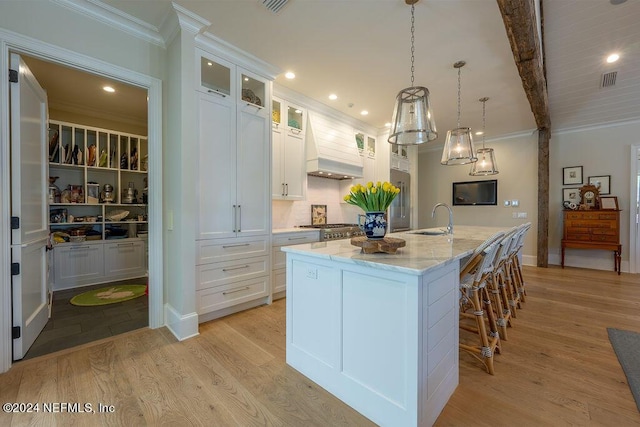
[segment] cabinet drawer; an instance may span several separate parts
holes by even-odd
[[[600,242],[617,243],[618,241],[618,236],[616,235],[600,234],[593,234],[591,240],[595,242]]]
[[[565,238],[565,240],[576,241],[584,241],[586,242],[591,241],[591,234],[570,233],[568,231]]]
[[[227,285],[209,289],[200,290],[196,291],[197,305],[197,313],[200,315],[266,296],[268,295],[269,276],[267,276],[239,283]]]
[[[197,290],[206,289],[219,286],[240,280],[244,280],[267,274],[269,274],[268,267],[268,257],[259,257],[255,258],[244,259],[208,264],[197,266],[196,271]]]
[[[103,278],[104,272],[103,255],[104,253],[102,244],[84,244],[80,245],[67,245],[54,247],[54,281],[56,290],[86,284]]]
[[[145,263],[145,246],[143,241],[137,240],[137,241],[114,243],[106,243],[104,246],[104,266],[106,275],[114,278],[122,276],[129,276],[133,274],[146,274]]]
[[[225,261],[237,259],[239,255],[244,257],[265,256],[269,254],[268,237],[257,237],[255,238],[247,238],[239,239],[237,238],[225,239],[203,240],[197,241],[196,258],[196,265],[208,264],[208,263]]]
[[[292,233],[274,234],[272,241],[272,246],[284,246],[300,244],[305,243],[311,243],[319,241],[319,232],[317,231],[315,232],[300,232]]]
[[[273,294],[287,290],[286,289],[286,269],[278,269],[273,271],[272,278],[272,292]]]

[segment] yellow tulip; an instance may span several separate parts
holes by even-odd
[[[370,180],[366,185],[368,189],[371,189],[373,186],[373,184]]]
[[[387,182],[385,182],[382,186],[383,190],[386,192],[390,190],[390,186],[392,186]]]
[[[372,187],[374,188],[371,188],[371,193],[375,194],[377,192],[377,188],[376,187]]]
[[[348,195],[344,196],[343,200],[347,202],[351,199],[351,195]]]

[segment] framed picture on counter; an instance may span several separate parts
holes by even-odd
[[[600,199],[600,209],[607,210],[618,210],[618,201],[616,196],[601,196]]]
[[[599,195],[606,195],[610,194],[610,175],[605,176],[592,176],[588,177],[588,183],[595,186],[599,189]]]
[[[563,167],[563,185],[567,185],[582,184],[583,182],[583,166],[574,166],[572,167]]]

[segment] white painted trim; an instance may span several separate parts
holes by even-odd
[[[638,252],[640,249],[638,246],[638,242],[640,239],[638,235],[637,213],[635,207],[638,203],[637,197],[638,193],[638,181],[637,177],[639,172],[638,164],[640,161],[638,158],[640,153],[640,143],[630,145],[630,174],[629,179],[630,183],[629,210],[629,272],[634,274],[639,272],[640,266],[637,265]]]
[[[195,336],[199,335],[198,328],[198,316],[195,312],[184,315],[180,315],[168,302],[165,306],[165,310],[166,326],[179,341],[182,341]]]
[[[163,303],[163,235],[162,208],[163,204],[162,177],[162,81],[115,65],[0,28],[0,78],[0,150],[0,214],[2,218],[8,218],[10,214],[9,207],[10,182],[8,173],[9,169],[9,143],[8,64],[9,50],[72,67],[82,71],[105,76],[147,89],[149,98],[148,103],[148,133],[150,172],[149,177],[150,195],[149,214],[150,218],[149,251],[149,327],[156,328],[165,325]],[[11,277],[3,273],[0,277],[0,345],[0,373],[7,371],[11,366],[11,286]],[[10,271],[10,230],[8,221],[0,221],[0,271]]]
[[[555,129],[551,131],[551,136],[555,135],[595,130],[621,126],[626,125],[630,125],[640,123],[640,119],[633,119],[629,120],[623,120],[604,123],[591,125],[579,126],[560,129]]]
[[[52,0],[53,2],[73,11],[84,15],[132,35],[138,38],[156,45],[165,48],[165,41],[155,26],[136,18],[98,0]]]
[[[6,372],[11,367],[12,355],[12,346],[11,329],[12,325],[11,310],[11,278],[10,273],[11,253],[10,249],[11,233],[9,221],[1,220],[0,226],[0,273],[0,298],[0,373]],[[0,99],[8,102],[0,102],[0,218],[10,218],[10,168],[9,143],[10,139],[9,128],[9,78],[8,74],[9,64],[8,46],[6,42],[0,39]]]
[[[203,29],[210,26],[211,24],[209,21],[201,17],[187,9],[175,3],[172,3],[173,8],[177,15],[179,23],[180,28],[187,31],[191,34],[196,34],[200,33]]]

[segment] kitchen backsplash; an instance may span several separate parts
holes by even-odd
[[[311,224],[311,205],[327,205],[327,223],[356,223],[358,214],[363,212],[358,207],[341,202],[345,194],[341,194],[340,189],[340,181],[331,179],[308,176],[307,200],[303,201],[284,201],[276,200],[272,202],[272,226],[274,229],[281,228],[289,228],[297,226]]]

